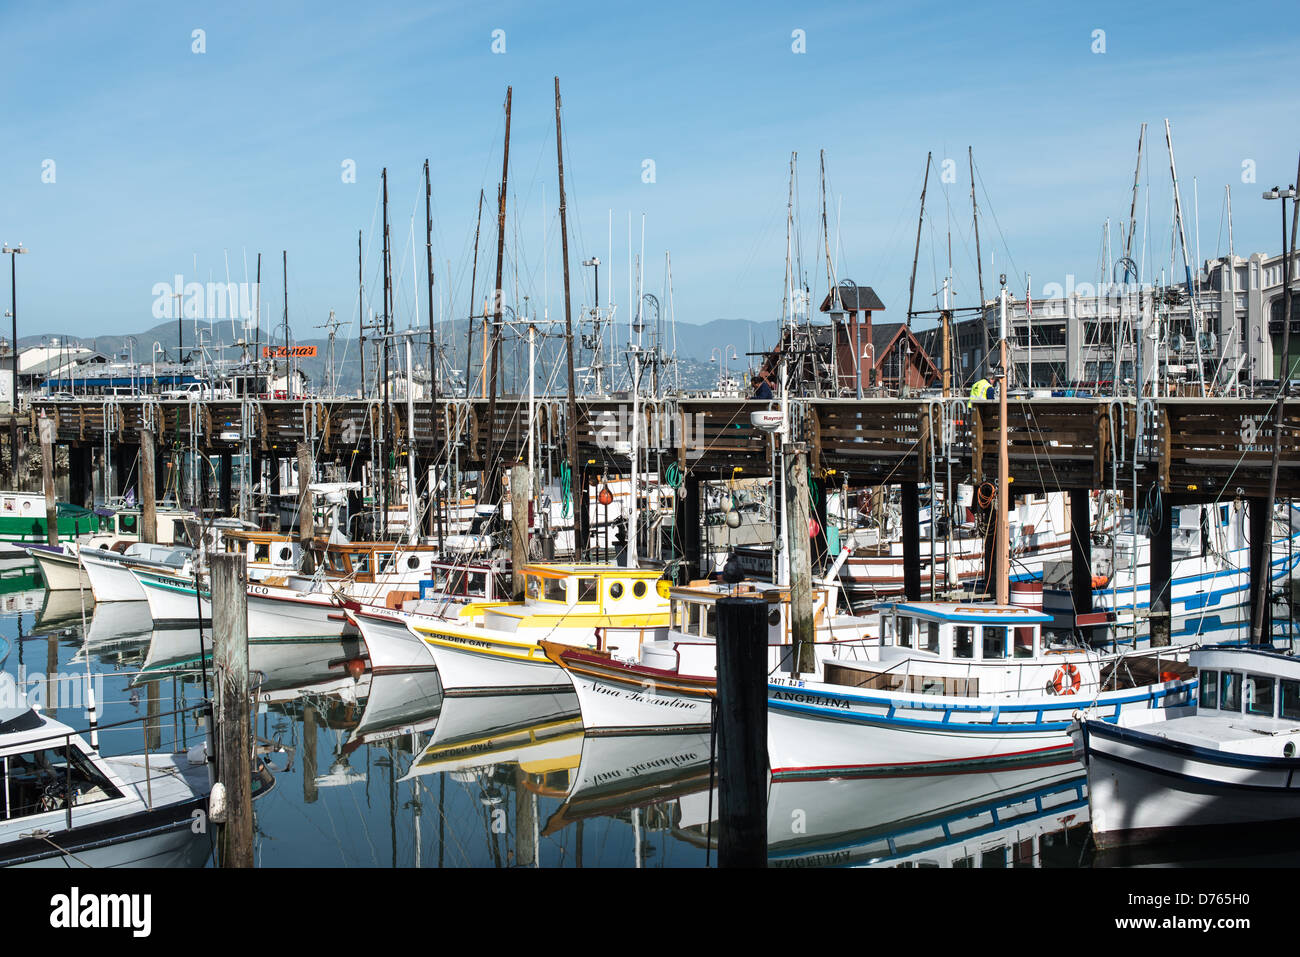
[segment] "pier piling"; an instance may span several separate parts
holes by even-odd
[[[219,553],[210,556],[213,627],[213,663],[217,681],[215,731],[217,736],[218,776],[226,792],[226,817],[221,836],[221,866],[229,868],[253,867],[253,824],[251,794],[251,735],[249,713],[249,679],[246,569],[244,555]]]
[[[142,542],[156,543],[156,477],[155,464],[156,441],[152,430],[142,429],[140,433],[140,493],[141,511],[140,538]]]
[[[1149,576],[1149,619],[1150,643],[1152,647],[1164,647],[1169,645],[1171,628],[1170,604],[1172,569],[1172,505],[1168,496],[1160,496],[1159,505],[1153,510]]]
[[[510,489],[512,514],[511,521],[512,595],[516,602],[524,599],[524,579],[523,570],[528,560],[529,550],[529,507],[531,487],[531,476],[529,468],[524,465],[515,465],[510,472]]]
[[[1073,489],[1068,492],[1069,502],[1071,573],[1071,593],[1075,616],[1092,613],[1091,530],[1090,497],[1085,490]]]
[[[46,532],[48,544],[52,546],[58,546],[57,504],[54,481],[54,460],[55,424],[52,419],[42,418],[40,422],[40,438],[43,485],[46,513]]]
[[[717,704],[719,792],[718,863],[723,868],[766,867],[767,857],[767,653],[767,600],[760,598],[724,597],[716,602],[718,617],[717,656],[718,695]]]

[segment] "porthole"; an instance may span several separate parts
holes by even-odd
[[[418,555],[410,555],[407,560],[407,568],[413,570],[418,568],[420,563]]]
[[[1289,758],[1293,757],[1295,754],[1295,746],[1294,742],[1290,741],[1284,745],[1283,752],[1284,757]]]
[[[622,597],[624,590],[623,584],[619,582],[615,582],[610,585],[609,592],[610,599],[618,599]]]
[[[292,553],[290,548],[284,545],[279,551],[279,559],[283,562],[287,562],[291,559]]]
[[[643,581],[636,581],[633,586],[633,595],[637,598],[641,598],[645,596],[647,589],[646,583]]]
[[[778,609],[774,608],[769,612],[768,619],[769,625],[774,627],[778,625],[780,621],[780,614]]]

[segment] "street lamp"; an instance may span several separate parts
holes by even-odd
[[[1285,189],[1275,187],[1261,194],[1265,200],[1281,200],[1282,222],[1282,248],[1283,266],[1282,277],[1283,291],[1282,310],[1283,328],[1281,380],[1279,395],[1289,395],[1291,374],[1289,336],[1291,319],[1290,266],[1290,257],[1287,245],[1286,218],[1286,199],[1295,200],[1297,194],[1294,184]]]
[[[6,244],[0,249],[0,254],[7,254],[11,256],[11,310],[10,315],[12,319],[12,352],[11,359],[13,380],[12,385],[13,392],[12,401],[12,407],[15,415],[18,409],[18,358],[16,304],[16,255],[31,252],[20,243],[13,247]]]

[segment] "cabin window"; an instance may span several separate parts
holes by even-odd
[[[899,647],[912,648],[912,641],[913,621],[910,617],[900,616],[897,623],[898,627],[897,638]]]
[[[390,571],[394,563],[394,554],[389,552],[375,552],[376,567],[377,573],[384,573]]]
[[[331,551],[327,553],[329,565],[332,571],[342,574],[346,573],[344,557],[341,553]]]
[[[1285,719],[1300,720],[1300,681],[1281,679],[1280,716]]]
[[[1007,864],[1007,847],[997,847],[983,851],[981,855],[981,868],[1006,868]]]
[[[672,601],[670,604],[670,628],[676,630],[681,630],[682,622],[682,611],[681,607],[682,603],[678,601]]]
[[[71,749],[71,774],[68,767],[68,751],[63,748],[48,748],[37,751],[7,756],[3,759],[5,785],[5,818],[13,818],[66,809],[70,792],[72,806],[76,807],[121,797],[121,792],[76,748]]]
[[[637,598],[643,598],[645,595],[648,587],[644,581],[638,581],[633,584],[633,595]]]
[[[119,516],[119,531],[124,534],[136,534],[138,527],[138,517],[133,514],[123,514]]]
[[[356,552],[349,555],[353,573],[358,574],[369,574],[371,570],[370,559],[369,553],[363,552]]]
[[[485,597],[487,594],[487,573],[483,572],[469,574],[466,579],[467,594],[477,597]]]
[[[958,625],[954,627],[954,633],[955,643],[954,652],[956,658],[974,658],[974,630],[973,626]]]
[[[410,555],[406,562],[408,569],[414,570],[420,567],[420,557],[416,555]]]
[[[699,636],[704,605],[697,603],[687,603],[688,615],[686,634]]]
[[[954,860],[952,865],[954,869],[963,868],[974,868],[974,860],[972,856],[967,856]]]
[[[703,636],[717,639],[717,628],[718,616],[714,614],[712,608],[707,608],[703,617]]]
[[[1007,630],[1005,626],[982,626],[982,658],[987,659],[1001,659],[1006,657],[1007,647]]]
[[[1223,672],[1220,681],[1220,710],[1240,712],[1241,708],[1241,676],[1234,672]]]
[[[544,580],[544,598],[550,601],[567,602],[567,592],[566,581],[563,579],[551,579],[549,578]]]
[[[1271,717],[1274,712],[1274,679],[1266,675],[1247,674],[1245,684],[1245,703],[1247,713]]]
[[[1200,675],[1199,694],[1199,707],[1209,709],[1218,709],[1219,671],[1203,670]]]
[[[527,597],[533,599],[539,598],[541,593],[541,585],[538,576],[526,576],[525,581],[525,589]]]
[[[580,578],[578,581],[578,601],[584,603],[594,603],[599,600],[598,583],[597,579],[593,577],[591,578]]]
[[[257,543],[254,547],[253,558],[254,562],[265,563],[269,561],[269,544],[265,543]],[[331,555],[332,564],[337,564],[337,555]]]
[[[1019,627],[1014,630],[1015,641],[1013,654],[1015,658],[1032,658],[1034,654],[1034,629],[1030,627]]]
[[[620,599],[624,592],[624,587],[622,583],[617,581],[610,584],[608,593],[610,598],[614,600]]]
[[[922,650],[935,653],[939,653],[940,631],[940,623],[932,621],[920,623],[918,634],[918,647]]]

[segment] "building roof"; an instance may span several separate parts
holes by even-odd
[[[841,305],[845,311],[853,312],[866,310],[875,311],[882,311],[886,308],[883,302],[870,286],[859,286],[848,280],[839,284],[839,297]],[[828,313],[831,309],[831,297],[829,293],[820,307],[820,311]]]

